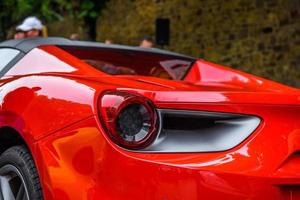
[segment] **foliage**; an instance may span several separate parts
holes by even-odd
[[[1,30],[0,35],[0,39],[5,39],[8,31],[12,26],[16,26],[19,23],[26,17],[32,15],[39,17],[44,20],[47,21],[62,19],[62,15],[61,14],[65,12],[65,8],[59,3],[63,0],[43,0],[39,1],[33,0],[0,0],[0,26]]]
[[[105,5],[108,0],[47,0],[1,0],[0,3],[0,39],[5,39],[7,33],[10,28],[15,26],[19,23],[26,17],[32,15],[37,16],[45,22],[57,21],[58,20],[63,20],[65,16],[71,16],[79,22],[78,25],[83,25],[81,24],[85,22],[89,22],[86,25],[87,31],[92,31],[89,29],[95,29],[96,21],[101,12]],[[90,35],[91,39],[95,39],[95,35],[96,33],[91,32],[87,34],[94,34],[94,35]]]
[[[300,86],[300,15],[299,10],[300,6],[300,2],[295,0],[250,1],[244,0],[228,0],[224,1],[214,0],[134,0],[129,1],[115,0],[111,0],[103,12],[101,17],[98,21],[98,40],[102,41],[108,38],[113,39],[116,43],[137,45],[140,38],[145,35],[154,36],[155,29],[154,24],[155,19],[159,17],[170,18],[171,22],[171,36],[170,45],[166,48],[175,51],[212,61],[284,83],[295,86]]]
[[[147,35],[154,35],[154,27],[149,25],[155,20],[156,7],[154,1],[144,0],[135,1],[131,1],[115,0],[108,3],[106,8],[103,12],[101,17],[98,21],[98,28],[98,37],[97,39],[102,41],[106,39],[111,39],[117,43],[130,44],[136,45],[142,36]]]

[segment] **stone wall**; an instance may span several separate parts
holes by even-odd
[[[157,17],[168,17],[171,21],[171,43],[167,48],[181,53],[188,54],[262,76],[287,84],[300,87],[300,0],[184,0],[133,0],[129,1],[119,0],[111,0],[104,11],[98,22],[98,40],[102,41],[107,38],[113,39],[116,43],[137,45],[140,38],[144,35],[154,35],[154,22]]]

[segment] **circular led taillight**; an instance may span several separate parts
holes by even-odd
[[[128,149],[140,149],[144,148],[150,144],[155,138],[157,134],[157,128],[158,124],[157,119],[157,115],[154,108],[149,100],[141,96],[125,92],[114,91],[105,93],[100,100],[99,106],[100,114],[100,119],[106,131],[112,140],[118,145]]]

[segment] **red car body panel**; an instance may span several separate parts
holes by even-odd
[[[300,199],[300,94],[299,90],[201,60],[195,62],[183,81],[177,81],[141,76],[112,76],[98,71],[57,47],[49,45],[33,49],[0,79],[0,127],[8,126],[14,128],[21,134],[32,154],[39,172],[45,199],[73,200],[78,199],[156,199],[162,200],[234,199]],[[141,95],[151,100],[156,108],[237,113],[259,116],[262,122],[251,135],[236,147],[225,151],[200,153],[143,153],[124,150],[111,141],[99,121],[98,100],[102,93],[108,90],[127,91]]]

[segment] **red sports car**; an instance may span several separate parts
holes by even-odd
[[[259,200],[300,199],[300,90],[201,60],[162,50],[75,41],[59,38],[33,38],[35,39],[13,40],[0,43],[0,169],[0,199],[9,200],[16,199],[77,200],[198,200],[202,199]]]

